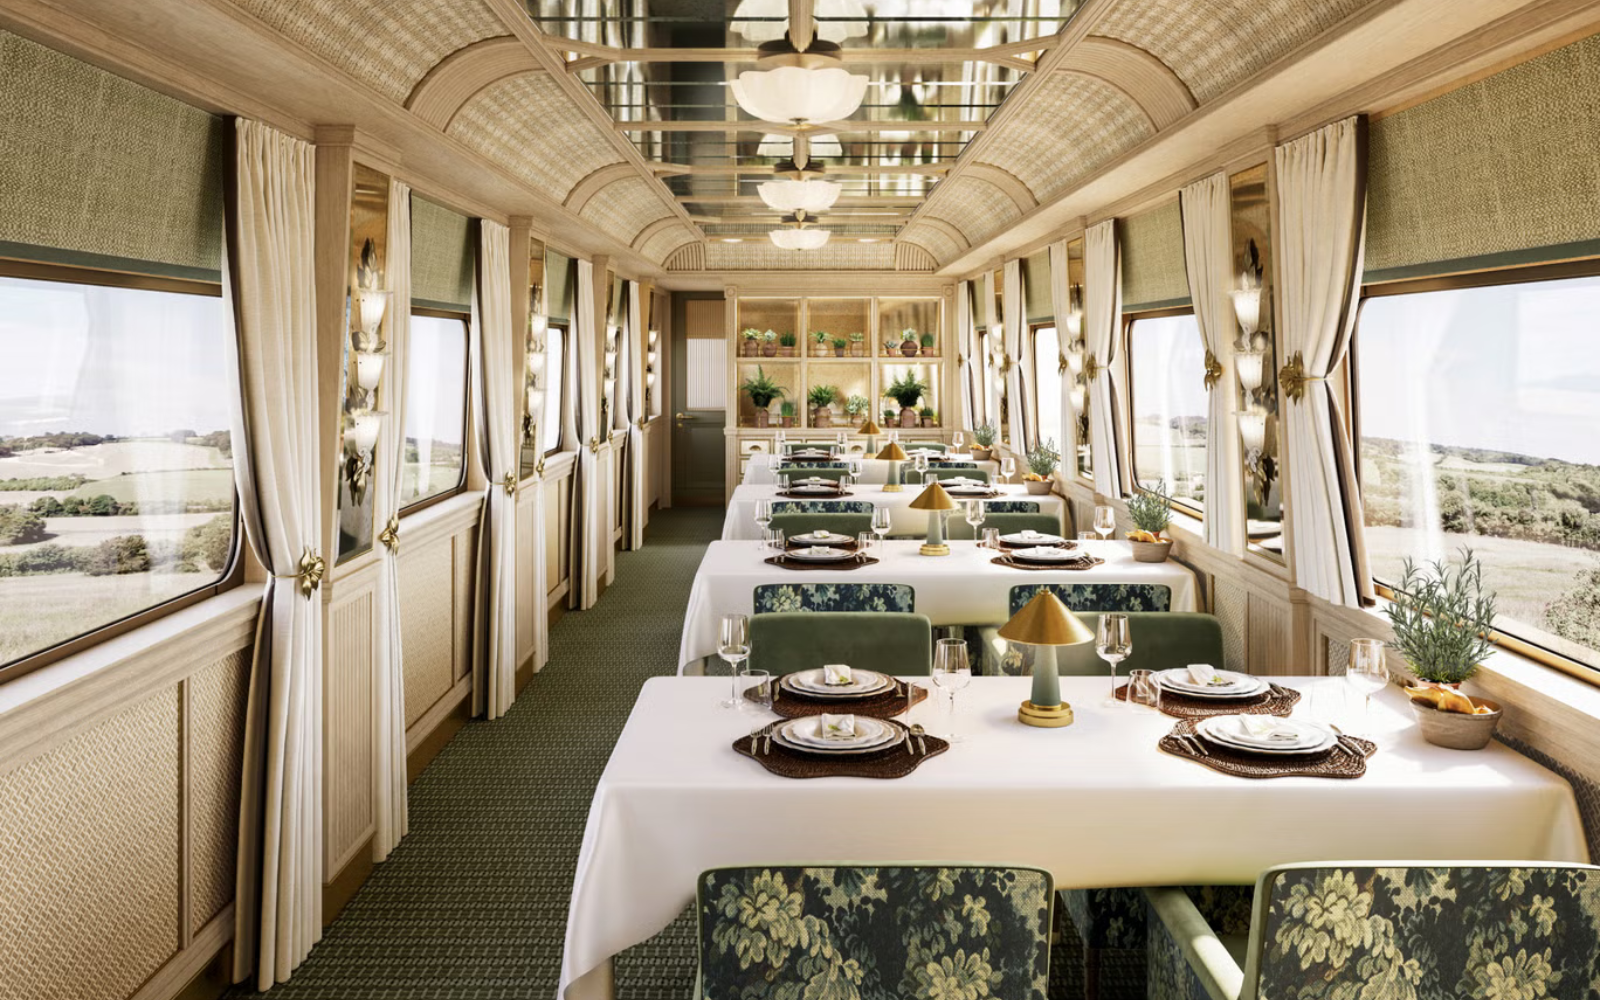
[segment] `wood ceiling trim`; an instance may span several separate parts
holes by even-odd
[[[1088,36],[1076,44],[1061,65],[1061,71],[1075,72],[1094,77],[1122,91],[1146,114],[1155,130],[1159,131],[1182,119],[1198,107],[1198,103],[1187,86],[1172,69],[1152,54],[1132,44],[1103,36]]]
[[[1021,179],[998,165],[987,163],[974,163],[968,172],[971,176],[985,181],[998,188],[1010,198],[1021,213],[1027,213],[1037,206],[1039,202],[1029,187]]]
[[[674,217],[664,217],[653,222],[644,227],[634,238],[632,242],[633,249],[638,250],[651,238],[660,232],[672,226],[681,224],[679,220]]]
[[[906,224],[908,230],[912,224],[919,225],[925,225],[942,233],[963,249],[970,249],[973,245],[962,230],[941,218],[930,216],[915,218]]]
[[[987,62],[1032,71],[1037,61],[1022,58],[1025,54],[1046,51],[1056,45],[1055,36],[976,48],[846,48],[840,53],[841,63],[853,65],[882,63],[921,65],[959,61]],[[565,63],[571,72],[580,63],[587,63],[583,68],[618,62],[641,63],[679,62],[684,63],[755,63],[760,55],[755,48],[640,47],[626,48],[547,35],[546,43],[552,51],[570,53],[581,58]]]
[[[604,189],[615,182],[637,176],[637,170],[629,163],[613,163],[597,169],[579,181],[566,196],[563,204],[572,211],[581,214],[585,206]]]
[[[447,130],[455,115],[481,90],[510,76],[543,71],[524,43],[515,37],[507,35],[484,39],[457,50],[432,67],[411,91],[404,106],[419,118],[442,131]]]
[[[797,135],[802,129],[754,119],[714,121],[694,120],[662,121],[613,121],[608,118],[607,122],[617,133],[640,132],[752,132],[766,134]],[[816,123],[803,130],[815,134],[898,132],[982,132],[990,126],[984,121],[900,121],[874,120],[870,121],[844,121]]]

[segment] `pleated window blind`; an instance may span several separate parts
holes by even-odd
[[[414,194],[412,198],[412,302],[414,306],[461,312],[470,311],[475,271],[475,252],[471,218]]]
[[[1178,202],[1174,200],[1161,206],[1119,221],[1119,229],[1123,266],[1123,311],[1127,313],[1188,306],[1190,299],[1184,255],[1181,215]]]

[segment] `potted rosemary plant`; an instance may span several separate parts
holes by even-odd
[[[831,405],[838,396],[838,391],[834,386],[818,385],[811,388],[808,393],[808,400],[813,408],[813,417],[812,426],[819,428],[832,427],[832,414]]]
[[[904,375],[897,378],[885,389],[884,396],[894,400],[900,407],[897,424],[904,428],[913,428],[918,426],[918,413],[915,406],[929,388],[928,384],[919,378],[915,372],[908,370]]]
[[[1045,495],[1050,493],[1053,486],[1052,477],[1060,461],[1060,453],[1056,450],[1054,438],[1047,438],[1026,453],[1026,460],[1030,470],[1023,478],[1028,494]]]
[[[786,393],[783,387],[770,377],[765,375],[764,370],[758,365],[757,373],[740,384],[740,391],[748,397],[754,409],[756,427],[763,428],[769,426],[770,419],[769,407],[774,400],[784,397]]]
[[[1394,632],[1394,645],[1419,683],[1406,688],[1425,740],[1436,745],[1457,749],[1481,749],[1491,741],[1501,715],[1498,704],[1462,694],[1458,687],[1475,673],[1492,648],[1489,638],[1496,614],[1495,594],[1483,590],[1481,565],[1470,548],[1463,548],[1460,564],[1452,566],[1441,559],[1423,568],[1408,558],[1404,561],[1401,580],[1385,610]]]
[[[1162,480],[1153,485],[1136,490],[1126,504],[1136,530],[1128,533],[1135,560],[1156,563],[1165,561],[1169,556],[1173,543],[1171,539],[1164,536],[1171,520],[1171,499]]]
[[[986,422],[974,428],[972,432],[973,444],[971,451],[973,459],[977,461],[990,461],[993,457],[993,449],[998,433],[996,425],[991,422]]]

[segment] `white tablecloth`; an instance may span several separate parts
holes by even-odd
[[[772,456],[758,455],[750,458],[746,466],[742,484],[747,485],[771,485],[775,483],[774,471],[768,464]],[[872,458],[863,458],[861,483],[882,485],[888,481],[888,462]],[[977,467],[988,472],[992,481],[999,482],[999,467],[996,461],[976,462]],[[906,476],[913,466],[909,460],[901,463],[902,482],[906,482]],[[959,462],[971,462],[970,455],[956,454],[954,459]],[[847,459],[842,458],[833,464],[846,464]],[[1027,471],[1025,467],[1019,467],[1017,476]],[[805,461],[821,461],[817,459],[805,459]]]
[[[992,564],[993,553],[969,541],[950,542],[951,555],[940,557],[919,556],[920,540],[888,541],[871,553],[881,562],[854,570],[794,571],[764,563],[767,556],[754,541],[716,541],[709,546],[695,577],[688,602],[680,650],[680,669],[699,658],[715,654],[720,616],[733,613],[753,614],[753,587],[767,583],[904,583],[915,587],[915,610],[936,625],[969,624],[1000,625],[1009,619],[1009,592],[1013,586],[1038,583],[1095,584],[1153,583],[1171,587],[1170,611],[1194,611],[1198,607],[1193,573],[1177,562],[1145,563],[1132,559],[1130,542],[1121,541],[1077,543],[1106,562],[1089,570],[1024,570]]]
[[[726,694],[727,678],[656,678],[647,682],[596,790],[575,877],[560,981],[567,1000],[607,994],[610,957],[659,933],[692,902],[698,873],[721,865],[935,861],[1038,865],[1051,871],[1059,888],[1250,883],[1267,866],[1300,860],[1486,860],[1587,861],[1585,840],[1573,793],[1563,779],[1498,743],[1478,753],[1446,750],[1424,744],[1398,691],[1380,695],[1370,731],[1381,746],[1362,779],[1239,779],[1160,752],[1154,745],[1174,720],[1140,709],[1104,707],[1105,678],[1062,678],[1062,693],[1074,706],[1077,722],[1066,729],[1035,729],[1015,722],[1016,707],[1030,692],[1027,678],[979,677],[959,695],[958,728],[970,738],[903,779],[783,779],[730,750],[731,741],[749,731],[756,717],[715,706]],[[914,720],[944,730],[935,708],[924,702]],[[1344,685],[1340,679],[1287,680],[1303,689]],[[850,819],[849,831],[818,829],[821,817]]]
[[[884,493],[879,486],[859,485],[850,490],[851,495],[838,499],[869,502],[876,506],[889,508],[891,515],[890,534],[900,535],[925,534],[927,527],[927,512],[908,508],[921,491],[921,485],[910,485],[904,491]],[[759,536],[759,527],[754,520],[755,501],[759,499],[779,500],[792,499],[779,497],[777,487],[769,485],[742,485],[736,488],[728,504],[722,540],[756,540]],[[1004,496],[996,499],[1036,501],[1042,513],[1054,514],[1060,524],[1063,507],[1062,497],[1053,494],[1035,496],[1027,493],[1024,486],[1017,484],[1009,486],[998,485]],[[951,519],[963,516],[962,510],[950,514]],[[825,501],[830,497],[816,497]]]

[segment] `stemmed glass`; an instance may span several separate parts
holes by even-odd
[[[847,440],[845,432],[839,431],[836,435],[835,441],[840,453],[843,453],[847,446]]]
[[[747,659],[750,653],[747,616],[740,614],[728,614],[720,618],[718,656],[730,665],[732,676],[729,699],[721,703],[722,708],[736,708],[742,697],[739,665]]]
[[[965,641],[961,639],[939,639],[936,645],[933,664],[933,679],[936,685],[948,693],[950,725],[946,740],[953,743],[964,741],[955,731],[955,693],[970,684],[971,672]]]
[[[1115,512],[1113,508],[1107,505],[1100,505],[1095,507],[1094,518],[1094,528],[1102,541],[1107,540],[1114,533],[1116,525]]]
[[[956,452],[960,452],[965,450],[965,433],[957,429],[952,435],[952,450]]]
[[[1349,659],[1345,679],[1363,698],[1363,718],[1369,729],[1371,724],[1371,697],[1385,688],[1389,682],[1389,677],[1384,650],[1384,643],[1377,639],[1359,638],[1351,641]]]
[[[755,501],[754,518],[764,537],[767,528],[773,518],[772,502],[768,499],[762,498]]]
[[[1007,485],[1014,474],[1016,469],[1016,462],[1014,457],[1008,455],[1001,460],[1000,467],[1000,472]]]
[[[917,452],[913,457],[913,466],[919,477],[919,483],[926,483],[929,464],[928,456],[923,452]]]
[[[1115,694],[1117,687],[1116,667],[1132,653],[1130,622],[1126,614],[1108,613],[1101,615],[1097,628],[1096,653],[1109,664],[1111,672],[1111,686],[1108,704],[1116,704]]]
[[[852,481],[859,481],[863,468],[862,459],[853,457],[847,461],[847,470]]]
[[[757,717],[757,721],[753,724],[751,732],[752,742],[768,721],[764,718],[772,712],[775,694],[773,681],[768,671],[762,670],[748,670],[744,674],[735,676],[736,700],[738,708]]]
[[[984,522],[986,515],[985,503],[981,500],[967,500],[965,504],[964,520],[973,528],[973,536],[975,540],[981,539],[982,535],[978,527]]]
[[[873,533],[877,535],[880,546],[891,528],[891,515],[889,509],[884,506],[874,506],[871,525]]]

